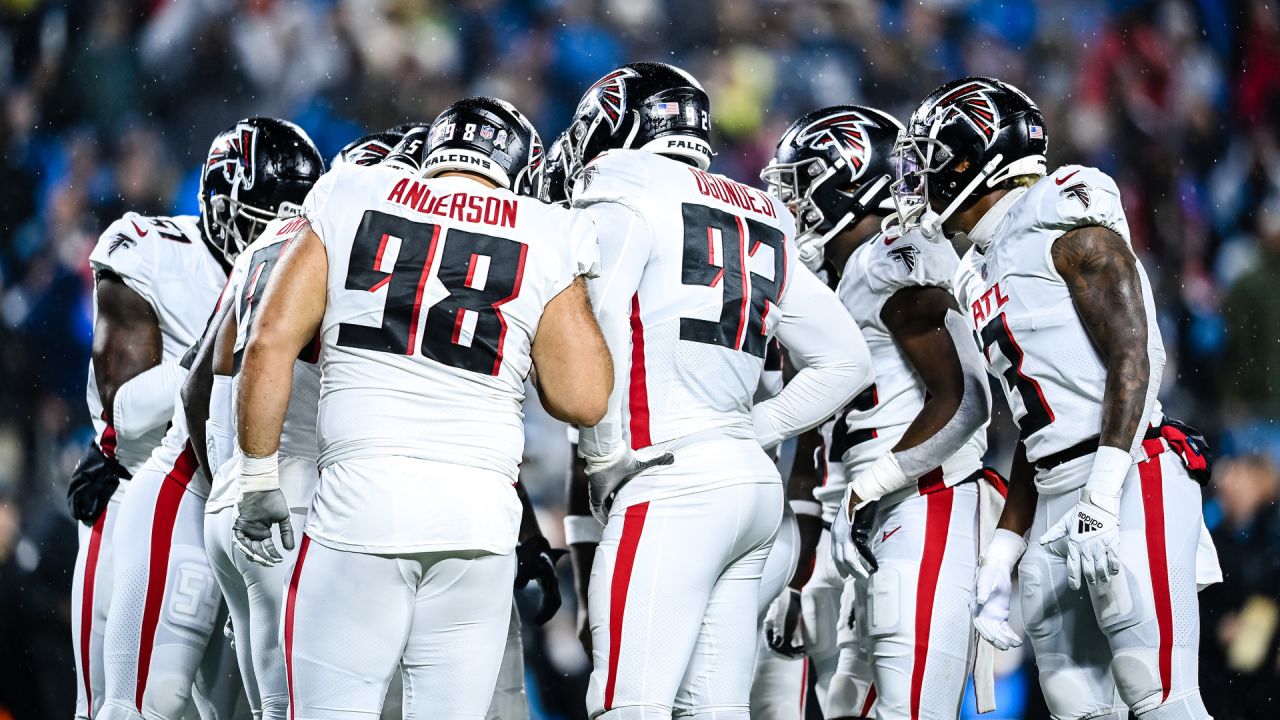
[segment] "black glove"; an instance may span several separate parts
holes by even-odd
[[[517,590],[527,586],[530,581],[536,582],[541,592],[541,602],[534,620],[539,625],[544,624],[554,616],[562,604],[556,565],[559,559],[568,553],[567,549],[552,549],[544,536],[536,535],[519,544],[516,551],[518,565],[514,585]]]
[[[768,649],[779,656],[790,659],[800,658],[806,653],[800,628],[802,610],[801,591],[788,587],[772,602],[766,614],[763,624],[763,628]]]
[[[852,521],[851,535],[853,543],[872,573],[878,570],[878,563],[872,551],[871,541],[873,526],[875,522],[878,508],[878,501],[869,503],[855,511]]]
[[[82,455],[72,475],[67,492],[67,504],[71,515],[77,520],[89,526],[93,525],[105,510],[121,479],[130,479],[130,475],[117,460],[104,454],[96,442],[91,442]]]

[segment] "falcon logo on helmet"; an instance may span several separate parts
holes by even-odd
[[[234,132],[227,135],[221,145],[212,149],[208,157],[207,173],[220,168],[228,183],[234,184],[239,177],[239,187],[251,190],[255,181],[255,158],[257,146],[258,128],[245,123],[238,123]]]
[[[346,154],[346,160],[357,165],[367,166],[378,164],[388,156],[391,151],[392,147],[378,139],[371,139],[348,150]]]
[[[628,78],[634,78],[638,76],[635,71],[627,67],[622,67],[604,76],[589,88],[583,99],[584,104],[589,101],[594,103],[602,113],[610,126],[611,132],[616,131],[626,110],[626,87],[624,80]]]
[[[875,124],[872,120],[855,111],[842,111],[819,120],[804,128],[796,137],[796,143],[818,151],[835,146],[851,165],[855,176],[859,174],[870,158],[871,148],[866,128]]]
[[[990,85],[979,81],[971,81],[951,91],[937,102],[938,117],[943,123],[955,116],[962,117],[981,133],[988,147],[994,142],[999,121],[999,115],[994,103],[988,93],[996,89]]]

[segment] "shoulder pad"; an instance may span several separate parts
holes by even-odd
[[[144,281],[152,270],[159,242],[175,242],[189,244],[193,242],[186,229],[170,218],[152,218],[129,212],[111,224],[100,236],[90,256],[90,263],[95,272],[107,271],[125,278]]]
[[[935,286],[950,290],[959,259],[949,242],[933,242],[927,239],[918,231],[913,230],[897,238],[880,234],[867,241],[873,244],[870,248],[866,271],[867,281],[874,292],[887,296],[904,287],[925,286]]]
[[[1095,225],[1109,228],[1128,240],[1129,235],[1118,187],[1112,178],[1097,169],[1068,164],[1043,178],[1029,190],[1027,208],[1034,213],[1033,223],[1062,233],[1078,227]]]
[[[644,151],[628,150],[614,150],[602,154],[588,164],[575,184],[574,190],[573,205],[579,207],[599,202],[621,201],[629,195],[645,190],[649,179],[648,159],[656,157]]]

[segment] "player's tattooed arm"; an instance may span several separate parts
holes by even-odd
[[[162,358],[163,346],[158,317],[152,307],[141,295],[129,288],[119,276],[109,272],[100,272],[95,288],[97,313],[93,335],[92,356],[96,382],[108,424],[112,424],[115,396],[120,387],[141,373],[159,364]]]
[[[800,539],[797,565],[788,586],[799,591],[807,584],[815,567],[817,546],[821,537],[822,527],[821,509],[812,492],[823,482],[818,472],[817,456],[823,449],[819,428],[814,428],[798,435],[795,457],[788,487],[788,499],[795,513]]]
[[[327,302],[327,256],[323,243],[306,224],[282,252],[258,307],[253,332],[245,348],[235,404],[238,443],[245,455],[257,458],[270,456],[278,450],[282,426],[290,397],[293,367],[298,354],[313,338],[321,323]]]
[[[217,468],[212,465],[208,452],[205,422],[209,419],[211,398],[215,374],[231,375],[231,353],[236,331],[236,320],[231,309],[234,303],[227,299],[211,321],[198,346],[197,352],[182,388],[181,398],[193,449],[199,463],[210,477]],[[229,327],[230,341],[223,341]]]
[[[1024,444],[1020,440],[1016,446],[1008,483],[1008,493],[996,528],[1007,530],[1025,537],[1032,524],[1038,496],[1034,480],[1036,472],[1034,465],[1028,461]]]
[[[1106,367],[1107,375],[1104,389],[1100,444],[1129,451],[1138,432],[1144,411],[1150,374],[1150,365],[1147,348],[1148,332],[1141,280],[1135,256],[1124,239],[1110,229],[1088,225],[1068,232],[1053,243],[1052,256],[1055,267],[1066,283],[1080,319]]]

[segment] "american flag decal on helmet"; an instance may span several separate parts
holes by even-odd
[[[944,122],[956,114],[965,119],[982,135],[988,148],[994,142],[999,119],[995,105],[988,93],[997,89],[984,82],[970,81],[956,88],[940,99],[935,106],[938,110],[937,119]]]
[[[626,91],[625,80],[629,78],[638,77],[637,73],[629,68],[622,67],[606,75],[589,88],[582,103],[592,102],[598,107],[608,122],[612,131],[616,131],[626,111]],[[580,114],[585,108],[579,107]]]
[[[1078,182],[1060,190],[1060,194],[1065,198],[1072,198],[1078,201],[1086,210],[1090,205],[1091,198],[1089,186],[1083,182]]]
[[[874,125],[873,121],[858,111],[838,111],[812,123],[799,132],[796,137],[796,144],[816,150],[825,149],[834,145],[851,165],[854,177],[857,177],[870,159],[871,145],[868,134],[865,128]]]
[[[240,178],[240,187],[245,189],[252,188],[255,180],[255,159],[258,129],[246,123],[239,123],[234,133],[230,134],[220,146],[211,149],[207,162],[206,173],[220,168],[229,184]]]

